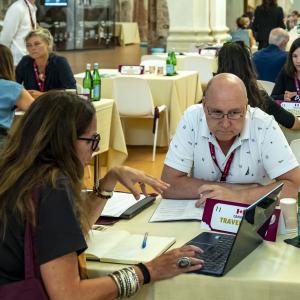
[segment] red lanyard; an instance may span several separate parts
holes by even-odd
[[[299,101],[300,99],[300,92],[299,83],[297,77],[296,78],[295,76],[294,81],[296,88],[297,94],[294,99],[294,101]]]
[[[34,22],[33,19],[32,15],[31,10],[27,1],[25,0],[24,1],[28,9],[31,23],[32,30],[36,29],[34,28],[36,27]]]
[[[231,165],[234,157],[235,151],[235,150],[232,152],[227,161],[225,167],[223,171],[221,169],[218,164],[215,153],[215,149],[214,145],[210,142],[209,143],[210,153],[213,160],[216,165],[221,173],[221,177],[220,181],[222,182],[226,181],[227,176],[228,176]]]
[[[34,60],[33,65],[35,76],[36,81],[39,87],[39,90],[42,92],[46,91],[45,90],[45,81],[46,77],[45,75],[44,80],[40,80],[42,79],[40,78],[38,69],[37,65]]]

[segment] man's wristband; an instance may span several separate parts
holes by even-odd
[[[151,279],[150,273],[148,269],[143,263],[140,263],[136,265],[140,270],[143,275],[144,280],[143,284],[146,284],[150,283]]]

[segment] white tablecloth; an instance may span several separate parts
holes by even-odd
[[[300,266],[300,249],[294,247],[286,244],[282,241],[287,236],[279,236],[277,243],[269,242],[264,242],[247,257],[224,276],[220,278],[194,274],[184,274],[171,279],[161,281],[144,286],[140,292],[131,299],[152,300],[164,300],[168,299],[177,300],[187,299],[192,300],[264,300],[285,300],[298,299],[300,294],[300,278],[299,274]],[[143,233],[147,232],[151,235],[172,236],[176,237],[176,244],[172,247],[178,247],[183,245],[188,241],[201,232],[200,223],[195,221],[183,222],[147,223],[158,203],[156,203],[144,211],[131,220],[126,220],[120,221],[107,230],[118,230],[125,229],[132,233]],[[90,277],[96,277],[107,274],[123,267],[123,265],[95,262],[88,262],[88,272]]]

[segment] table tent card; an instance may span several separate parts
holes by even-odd
[[[203,213],[202,222],[201,227],[206,230],[211,230],[219,232],[230,233],[237,233],[243,214],[244,209],[249,206],[247,204],[208,198],[206,202]],[[280,214],[280,209],[276,208],[270,220],[269,220],[263,225],[261,229],[265,226],[269,227],[264,238],[265,240],[272,241],[276,241],[276,238],[279,220]]]

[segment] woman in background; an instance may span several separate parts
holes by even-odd
[[[24,280],[24,228],[28,223],[34,228],[40,278],[49,298],[57,300],[63,299],[82,300],[103,299],[108,300],[135,294],[144,284],[172,277],[182,273],[200,269],[204,262],[196,257],[202,250],[194,246],[185,246],[170,251],[145,264],[131,266],[98,278],[85,279],[79,275],[78,256],[87,248],[86,239],[88,231],[98,218],[109,197],[118,181],[131,191],[137,200],[140,196],[140,192],[136,185],[138,183],[145,194],[145,184],[150,184],[159,194],[168,188],[168,184],[132,168],[121,166],[112,168],[99,182],[99,186],[90,194],[82,193],[84,168],[90,160],[94,151],[98,151],[100,136],[96,133],[97,125],[94,106],[89,102],[73,94],[53,90],[39,97],[24,116],[7,143],[0,160],[0,238],[0,299],[1,297],[1,287]],[[37,196],[37,201],[33,201],[33,195]],[[179,261],[185,262],[182,266]]]
[[[31,94],[35,98],[43,93],[52,89],[76,89],[76,83],[70,66],[67,59],[52,52],[53,44],[53,38],[50,32],[46,29],[42,28],[31,31],[25,38],[26,47],[29,54],[23,57],[16,68],[16,80],[23,85]]]
[[[236,42],[234,43],[227,43],[220,49],[218,57],[218,68],[217,73],[232,73],[239,77],[244,83],[247,89],[248,103],[251,107],[257,107],[269,114],[274,116],[275,120],[284,127],[295,130],[300,130],[300,119],[284,109],[273,100],[264,90],[260,90],[258,86],[254,66],[251,60],[250,49],[242,42]]]
[[[285,29],[284,20],[284,15],[282,7],[277,5],[277,0],[262,0],[262,4],[256,7],[254,14],[254,19],[252,27],[258,44],[258,50],[268,46],[268,42],[270,31],[274,28],[280,27]]]
[[[236,22],[237,28],[237,30],[231,33],[232,39],[232,41],[243,41],[247,46],[251,48],[256,45],[256,42],[251,29],[248,29],[249,23],[250,25],[250,21],[249,17],[245,16],[244,16],[237,18]]]
[[[23,86],[15,82],[15,75],[13,61],[13,57],[10,49],[5,46],[0,44],[0,149],[2,148],[6,140],[8,132],[12,124],[14,115],[15,107],[21,110],[26,111],[33,101],[32,97],[23,87]]]
[[[300,101],[300,37],[293,42],[289,51],[288,56],[286,62],[284,66],[278,75],[276,80],[275,85],[271,94],[272,98],[276,100],[293,101]]]

